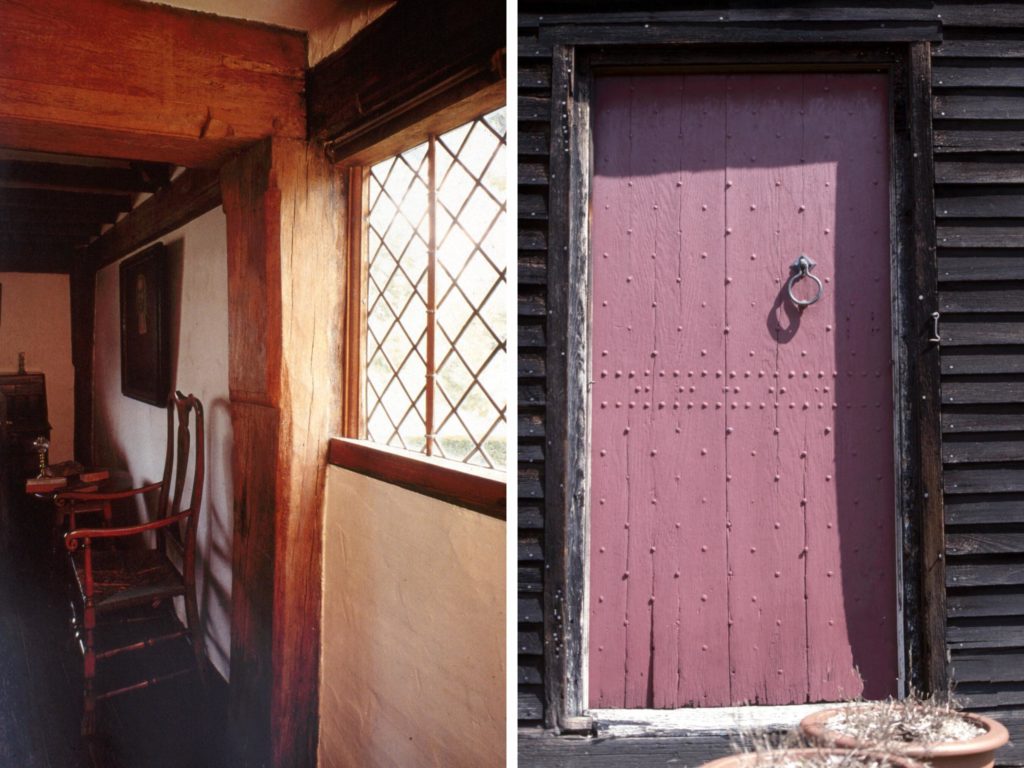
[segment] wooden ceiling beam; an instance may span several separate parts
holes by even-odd
[[[59,209],[37,208],[20,208],[0,206],[0,227],[18,226],[31,227],[38,225],[47,225],[59,219],[60,222],[73,225],[86,224],[93,224],[98,228],[105,223],[112,223],[116,216],[116,212],[111,212],[107,215],[105,210],[74,208]]]
[[[99,269],[130,253],[143,245],[172,231],[221,204],[221,195],[218,172],[205,169],[188,169],[167,187],[141,203],[127,216],[123,218],[89,246],[86,255],[93,268]]]
[[[17,232],[0,233],[0,253],[7,249],[37,248],[47,248],[54,245],[72,247],[82,244],[83,237],[70,235],[63,233],[41,234]]]
[[[66,210],[121,213],[131,210],[131,195],[98,195],[44,190],[0,189],[0,211],[4,209],[45,209],[59,212]],[[0,212],[1,219],[4,213]]]
[[[215,167],[229,154],[271,134],[298,139],[306,136],[303,96],[306,54],[304,33],[128,0],[36,0],[0,3],[0,146],[17,149]]]
[[[0,241],[0,272],[69,273],[75,257],[75,249],[67,245],[48,244],[31,246],[23,244],[6,244]]]
[[[64,237],[81,239],[86,238],[99,234],[103,222],[97,221],[70,221],[56,217],[48,222],[0,221],[0,237],[34,237],[42,239],[50,237],[59,238]]]
[[[337,162],[462,101],[505,80],[505,0],[423,0],[413,3],[398,3],[360,33],[348,44],[310,69],[308,80],[308,135],[329,144],[330,157]]]
[[[132,168],[105,167],[24,161],[0,161],[0,188],[17,189],[35,189],[76,192],[87,194],[133,194],[145,192],[155,192],[167,183],[166,165],[156,166],[165,169],[163,180],[155,174]]]

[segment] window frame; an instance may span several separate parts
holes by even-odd
[[[346,254],[342,340],[343,362],[341,437],[330,440],[328,463],[350,469],[505,520],[506,474],[513,461],[510,453],[504,470],[491,469],[375,443],[366,438],[366,395],[368,283],[368,231],[370,167],[506,105],[505,85],[504,81],[486,88],[365,150],[339,162],[346,175],[347,186],[346,217]],[[433,401],[433,378],[428,370],[427,400]],[[425,343],[433,345],[429,332]]]

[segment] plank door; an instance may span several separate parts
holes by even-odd
[[[597,79],[593,108],[591,481],[590,485],[589,698],[591,707],[659,708],[816,702],[894,694],[897,682],[894,469],[890,286],[888,97],[886,77],[872,74],[627,75]],[[821,300],[801,311],[784,295],[791,264],[803,253],[817,263],[812,272],[824,282]],[[814,288],[807,279],[796,286],[797,298],[809,298]]]

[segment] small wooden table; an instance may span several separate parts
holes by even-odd
[[[104,526],[109,526],[112,520],[112,506],[109,500],[91,502],[87,501],[61,499],[60,494],[68,492],[85,493],[97,492],[101,487],[106,492],[123,491],[124,480],[112,479],[110,470],[104,468],[86,469],[80,474],[64,478],[33,478],[26,480],[25,493],[39,499],[49,501],[54,507],[54,548],[57,548],[61,538],[64,520],[68,519],[70,530],[76,527],[76,515],[101,513]]]

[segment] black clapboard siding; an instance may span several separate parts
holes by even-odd
[[[955,312],[983,313],[1007,313],[1018,312],[1024,309],[1024,283],[1019,285],[1000,283],[986,286],[970,285],[966,286],[944,287],[939,296],[939,310],[945,313]]]
[[[944,25],[942,42],[933,47],[933,57],[937,59],[952,58],[978,58],[1017,59],[1024,58],[1024,30],[1017,29],[1009,30],[1001,30],[985,28],[956,28]]]
[[[948,376],[955,375],[986,374],[1024,374],[1024,348],[1006,345],[1001,347],[948,348],[941,351],[941,371]],[[940,293],[940,309],[944,300],[944,295]],[[958,300],[955,296],[950,299],[954,305]],[[988,311],[982,307],[977,311]]]
[[[994,524],[1024,524],[1024,495],[1016,494],[1000,494],[998,495],[960,496],[948,498],[945,507],[946,526],[986,526]],[[1024,599],[1021,603],[1021,612],[1024,613]]]
[[[991,59],[946,59],[936,61],[932,74],[933,87],[939,94],[948,89],[963,89],[970,88],[985,89],[1011,89],[1024,87],[1024,62],[1019,60]],[[967,95],[971,95],[971,91],[964,91]],[[1004,116],[995,119],[1008,119]]]
[[[1011,224],[1004,219],[1002,224],[995,224],[989,220],[956,225],[945,221],[937,227],[937,242],[940,248],[1024,248],[1024,225]]]
[[[524,624],[520,626],[518,633],[518,650],[521,655],[526,656],[541,656],[543,647],[542,636],[542,630],[540,625],[526,625]]]
[[[995,317],[952,315],[941,323],[941,337],[943,346],[966,346],[989,345],[1024,345],[1024,317],[1007,315]]]
[[[977,122],[960,125],[958,121],[948,121],[935,125],[933,132],[933,148],[936,156],[953,153],[957,154],[1024,151],[1024,130],[1014,124],[993,125],[989,123]]]
[[[519,157],[546,157],[550,151],[549,130],[547,124],[528,124],[520,123],[519,146]]]
[[[993,187],[973,186],[969,187],[955,186],[947,189],[942,187],[936,190],[935,212],[938,218],[1005,219],[1024,218],[1024,188],[1016,188],[1011,186]]]
[[[520,220],[525,223],[520,256],[520,339],[525,357],[520,393],[520,469],[528,469],[529,490],[520,498],[520,598],[543,596],[544,458],[545,349],[555,330],[545,327],[550,216],[551,42],[555,25],[579,28],[582,40],[613,45],[622,41],[622,23],[650,24],[649,40],[670,43],[768,40],[794,29],[820,41],[842,29],[859,33],[886,22],[890,40],[938,19],[943,40],[933,43],[932,87],[936,230],[941,343],[943,460],[949,585],[946,635],[956,684],[967,705],[995,712],[1009,727],[1016,744],[1000,752],[999,764],[1024,764],[1024,461],[1020,449],[1024,444],[1024,2],[843,2],[680,4],[649,2],[618,3],[553,0],[520,4]],[[667,765],[680,756],[654,740],[569,739],[565,741],[529,739],[522,765]],[[545,696],[542,624],[520,624],[520,724],[539,725]],[[523,614],[534,617],[538,603],[526,600]],[[995,668],[999,661],[1010,661],[1009,673]]]
[[[1024,414],[1019,407],[998,410],[990,408],[982,410],[945,407],[941,417],[942,423],[942,430],[944,434],[1020,431],[1024,430]]]
[[[960,587],[995,587],[1024,585],[1024,559],[1018,558],[1008,562],[969,562],[951,561],[947,566],[947,587],[951,588]]]
[[[981,404],[1018,403],[1024,401],[1024,382],[1019,377],[1013,378],[1005,377],[975,377],[975,380],[946,380],[942,386],[942,400],[944,404],[968,405]]]
[[[946,551],[948,555],[961,556],[997,554],[1024,554],[1024,533],[999,530],[991,530],[983,532],[970,532],[966,533],[954,532],[947,534]]]
[[[542,622],[544,494],[544,408],[546,400],[545,344],[547,259],[548,171],[551,73],[550,48],[533,40],[539,26],[535,16],[520,16],[518,115],[519,138],[518,195],[519,357],[518,361],[519,449],[518,495],[519,529],[519,604],[518,717],[522,725],[539,725],[543,716],[543,626]]]
[[[933,115],[936,120],[980,120],[997,121],[1020,120],[1024,119],[1024,93],[1018,90],[987,88],[975,88],[973,89],[958,89],[954,92],[944,91],[937,92],[933,100]],[[1019,79],[1008,81],[1020,83]]]
[[[935,179],[937,184],[959,185],[970,184],[1024,184],[1024,158],[1007,154],[986,153],[979,155],[937,155],[935,161]]]
[[[946,494],[989,493],[1007,493],[1024,491],[1024,466],[999,465],[995,466],[948,466],[944,473],[944,490]]]
[[[1002,433],[997,436],[993,435],[946,436],[943,443],[943,461],[952,464],[1012,461],[1024,461],[1024,435],[1017,433]]]
[[[1021,669],[1024,669],[1024,651],[995,651],[988,653],[972,653],[956,654],[952,662],[957,674],[957,679],[963,683],[986,682],[1015,683],[1019,678]],[[1018,684],[1015,688],[1024,696],[1024,685]]]
[[[951,676],[963,705],[979,709],[1024,704],[1024,676],[1019,663],[1024,634],[1019,616],[1024,612],[1021,524],[1024,520],[1021,471],[1024,386],[1024,358],[1018,313],[1024,311],[1024,264],[1021,229],[1024,197],[1016,180],[1024,178],[1024,129],[1021,93],[1024,69],[1019,31],[946,28],[933,68],[938,263],[940,286],[939,309],[943,314],[941,363],[947,535],[947,633]],[[986,9],[941,8],[947,20],[970,16],[975,27]],[[1021,761],[1024,753],[1003,751],[1000,762]],[[1018,743],[1022,730],[1020,720],[1009,724]],[[1023,19],[1020,8],[998,10],[1004,21],[1010,9]],[[990,56],[987,60],[955,57]],[[1005,659],[990,656],[1007,651]]]
[[[1024,692],[1020,684],[1003,682],[996,684],[989,682],[979,683],[960,683],[955,690],[956,699],[964,708],[998,716],[998,711],[992,712],[994,708],[1019,706],[1024,705]],[[1020,760],[1021,750],[1012,751],[1012,746],[999,751],[997,765],[1011,765],[1012,755],[1016,754]],[[1020,737],[1014,737],[1015,731],[1011,731],[1011,742],[1016,742]]]
[[[1020,648],[1024,646],[1024,618],[1010,619],[1000,616],[996,621],[988,620],[952,620],[947,629],[947,643],[952,651],[971,650],[981,648]]]
[[[1016,251],[1000,251],[993,249],[975,249],[971,250],[944,248],[938,250],[938,278],[940,283],[976,281],[980,282],[999,281],[1024,280],[1024,252]]]
[[[1024,589],[1018,588],[1011,589],[957,590],[950,593],[947,604],[950,621],[961,619],[986,617],[997,620],[1024,615]]]

